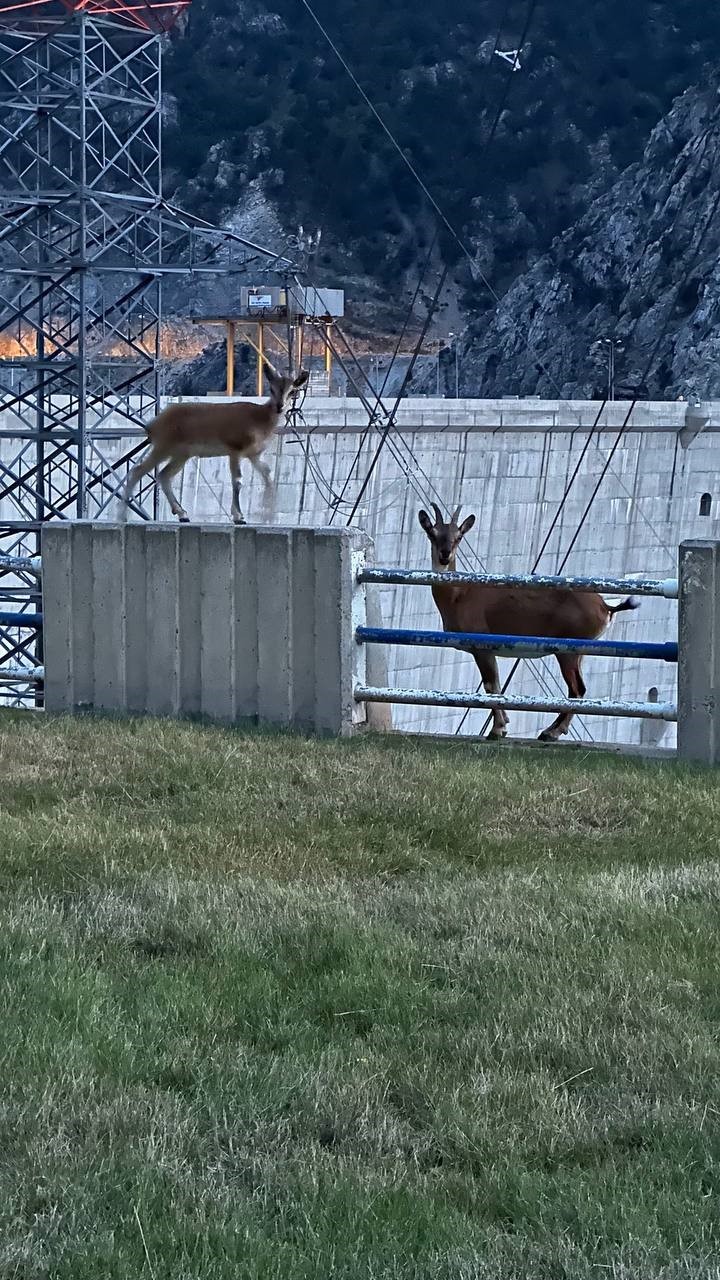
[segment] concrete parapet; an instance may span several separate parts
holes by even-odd
[[[720,543],[707,540],[684,541],[679,548],[679,590],[678,613],[679,639],[678,689],[678,756],[682,759],[712,764],[720,763]]]
[[[45,705],[50,712],[92,709],[163,715],[198,715],[224,721],[248,720],[342,735],[367,722],[366,708],[352,697],[356,678],[365,683],[366,649],[355,642],[353,629],[366,620],[366,588],[356,584],[356,572],[373,547],[366,535],[354,530],[181,525],[71,522],[45,526],[42,537],[45,632]]]

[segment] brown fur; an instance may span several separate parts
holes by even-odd
[[[133,492],[140,479],[156,467],[164,463],[158,478],[173,513],[183,522],[189,518],[174,494],[169,484],[191,457],[228,456],[232,485],[232,517],[236,524],[245,523],[239,500],[241,458],[247,458],[263,477],[267,491],[270,484],[270,471],[261,456],[277,428],[282,413],[291,395],[307,382],[308,372],[302,371],[294,378],[281,376],[266,360],[270,397],[261,404],[246,401],[211,404],[189,403],[167,406],[148,426],[150,449],[131,471],[122,495],[125,515]]]
[[[456,631],[558,638],[595,639],[602,635],[613,615],[621,610],[636,608],[631,598],[612,608],[597,594],[559,589],[505,588],[473,583],[433,585],[432,593],[446,631]],[[433,504],[436,518],[434,524],[426,512],[419,511],[419,521],[431,543],[433,569],[439,572],[455,572],[457,547],[476,520],[472,515],[458,526],[459,507],[448,522],[444,521],[438,508]],[[555,654],[571,699],[582,698],[586,691],[581,671],[582,657],[570,654]],[[487,693],[501,693],[496,655],[476,651],[473,655]],[[542,740],[554,740],[567,733],[573,716],[563,711],[540,736]],[[492,737],[504,737],[509,719],[503,710],[493,709]]]

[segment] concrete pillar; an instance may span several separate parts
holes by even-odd
[[[92,708],[95,694],[94,670],[95,654],[95,638],[93,614],[93,527],[90,523],[78,522],[70,528],[71,558],[71,578],[66,585],[67,597],[67,606],[70,610],[72,669],[72,705],[77,709]],[[47,663],[47,645],[44,645],[45,663]]]
[[[92,591],[73,590],[75,608],[84,600],[84,612],[90,602],[93,622],[87,624],[87,634],[93,641],[93,661],[90,668],[93,680],[92,707],[97,710],[120,711],[126,707],[125,677],[126,673],[126,646],[123,642],[126,628],[125,609],[124,537],[126,529],[121,525],[99,523],[88,527],[91,532]],[[81,588],[81,580],[77,580],[76,587]]]
[[[258,650],[257,661],[258,716],[260,720],[277,725],[291,725],[293,717],[292,536],[294,532],[289,529],[257,529],[256,534],[257,615]]]
[[[357,586],[356,571],[371,546],[366,536],[353,530],[250,529],[221,524],[210,526],[70,522],[48,526],[43,535],[43,574],[46,651],[46,707],[52,711],[90,708],[167,716],[200,714],[216,720],[250,720],[323,732],[346,733],[366,722],[366,708],[353,699],[355,681],[365,683],[369,650],[355,643],[355,627],[365,621],[365,588]]]
[[[293,637],[293,723],[298,728],[310,730],[315,727],[316,680],[316,634],[317,624],[314,609],[316,586],[315,532],[311,529],[299,529],[294,531],[293,540],[292,605]]]
[[[370,687],[388,687],[388,672],[387,649],[381,645],[367,645],[366,650],[366,682]],[[393,730],[392,715],[392,705],[388,703],[366,703],[367,728],[379,732],[389,732]],[[369,586],[366,593],[366,626],[379,628],[384,626],[380,596],[376,588]]]
[[[177,525],[148,524],[144,528],[145,556],[147,679],[145,711],[150,715],[171,716],[180,712],[179,685],[178,620],[179,598],[178,588],[179,530]]]
[[[201,710],[203,715],[218,720],[233,720],[235,716],[234,675],[234,602],[233,593],[234,571],[234,526],[204,526],[200,533],[200,563],[201,583],[200,606],[200,658]],[[185,648],[188,638],[184,629],[180,632],[181,649]]]
[[[124,533],[124,557],[122,569],[124,578],[125,614],[124,647],[126,710],[132,714],[144,714],[147,708],[148,666],[148,626],[147,622],[148,598],[146,579],[146,528],[144,524],[127,524]]]
[[[316,730],[337,734],[348,734],[354,726],[365,722],[365,706],[354,701],[353,692],[356,676],[362,684],[365,651],[355,643],[355,628],[364,618],[364,589],[355,584],[355,574],[369,541],[363,534],[348,529],[343,536],[333,530],[318,530],[314,536],[314,557],[315,574],[313,614],[315,633],[315,701],[314,722]]]
[[[72,542],[65,532],[59,537],[55,536],[57,530],[63,527],[50,524],[43,526],[41,534],[41,552],[43,568],[42,584],[44,619],[43,633],[45,660],[44,694],[46,708],[59,712],[72,710],[74,706],[73,612],[68,601],[72,580]]]
[[[201,544],[203,532],[203,526],[184,524],[179,527],[178,570],[179,705],[183,714],[192,717],[200,715],[203,711],[202,698],[202,668],[201,661],[202,639],[201,621],[202,601],[202,575]]]
[[[679,551],[679,602],[678,724],[677,729],[678,755],[681,759],[711,764],[720,763],[720,542],[699,540],[682,542]]]
[[[233,575],[233,592],[234,606],[233,629],[234,633],[233,646],[234,663],[233,680],[235,695],[235,719],[256,722],[258,717],[258,591],[256,533],[254,528],[243,526],[235,530],[235,545]]]

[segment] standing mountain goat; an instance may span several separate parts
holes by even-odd
[[[477,583],[450,583],[432,586],[432,593],[446,631],[594,640],[603,633],[614,614],[639,607],[631,597],[614,607],[607,605],[600,595],[557,588],[499,587]],[[447,523],[434,503],[435,523],[423,509],[419,513],[419,522],[431,542],[433,571],[455,572],[457,547],[476,521],[472,514],[458,525],[459,506]],[[581,672],[582,656],[560,652],[556,656],[571,699],[584,698],[586,688]],[[487,694],[499,694],[501,690],[496,655],[488,652],[472,652]],[[573,717],[571,712],[562,712],[552,724],[539,735],[541,740],[552,741],[567,733]],[[500,738],[506,735],[508,718],[503,709],[493,709],[491,737]]]
[[[270,397],[260,404],[248,401],[209,404],[191,403],[169,405],[156,416],[147,429],[151,446],[141,461],[130,472],[122,495],[125,517],[130,499],[140,479],[158,465],[165,463],[157,478],[174,514],[182,521],[190,518],[173,493],[170,483],[191,457],[228,457],[232,484],[232,519],[238,525],[246,522],[240,506],[240,460],[246,457],[262,476],[267,490],[270,484],[270,470],[261,457],[276,430],[282,413],[293,394],[307,382],[309,375],[304,369],[294,378],[282,375],[265,359]]]

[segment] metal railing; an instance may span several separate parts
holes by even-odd
[[[27,666],[17,665],[17,656],[15,664],[0,665],[0,686],[4,698],[17,696],[21,699],[37,699],[37,691],[27,687],[41,685],[44,681],[45,671],[43,665]],[[36,611],[8,611],[0,610],[0,629],[11,628],[19,631],[28,630],[41,633],[43,628],[43,613]],[[26,574],[40,579],[42,571],[41,556],[0,555],[0,571],[8,573]],[[19,653],[20,646],[12,643],[9,635],[7,639],[8,655]],[[17,686],[25,686],[24,693],[17,690]],[[33,588],[32,595],[37,596],[37,590]],[[14,591],[9,593],[14,597]]]
[[[534,658],[565,653],[610,657],[648,659],[678,663],[678,642],[628,642],[576,638],[459,632],[358,626],[354,631],[357,643],[447,648],[521,658]],[[562,698],[553,699],[453,691],[374,687],[358,683],[354,691],[355,701],[477,709],[540,712],[569,712],[581,715],[620,717],[664,721],[677,721],[677,704],[671,703]],[[615,596],[651,596],[677,600],[679,592],[678,579],[626,578],[604,577],[598,578],[525,575],[499,575],[368,567],[359,569],[356,581],[368,584],[421,586],[473,584],[504,588],[559,589]]]
[[[365,567],[358,572],[357,579],[359,583],[365,583],[426,586],[466,583],[502,587],[521,587],[538,590],[549,589],[562,589],[615,596],[631,595],[642,596],[658,596],[671,599],[678,599],[678,579],[674,578],[661,580],[642,577],[601,577],[595,578],[570,576],[477,574],[460,572],[442,572],[376,567]]]
[[[0,555],[0,569],[5,570],[13,570],[30,573],[36,576],[40,576],[42,569],[42,562],[40,556],[32,557],[22,556]]]

